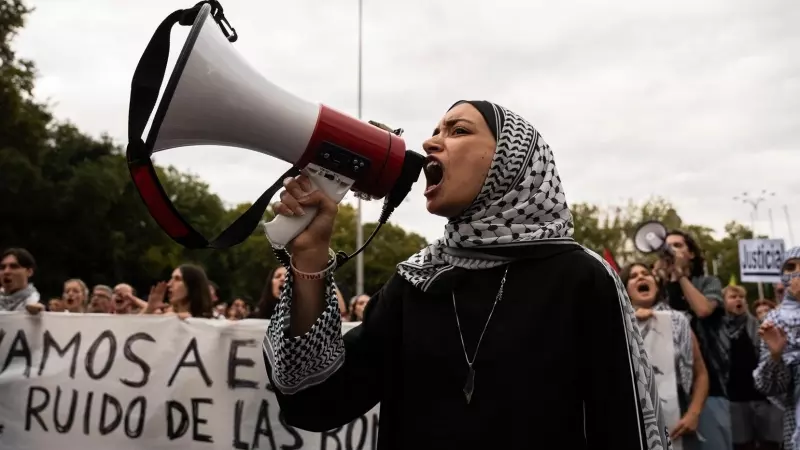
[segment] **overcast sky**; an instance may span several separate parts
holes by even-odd
[[[761,208],[759,232],[770,233],[767,208],[773,209],[775,235],[789,238],[782,205],[787,204],[796,224],[800,222],[800,32],[800,3],[792,1],[694,0],[647,2],[624,0],[587,1],[499,0],[408,0],[391,2],[366,0],[364,10],[363,117],[406,129],[407,144],[417,150],[447,107],[460,98],[493,100],[523,115],[536,126],[553,149],[569,200],[609,205],[663,195],[675,202],[683,219],[720,229],[731,218],[749,223],[750,208],[731,199],[737,193],[767,189],[778,194]],[[36,94],[53,102],[56,115],[95,135],[105,132],[125,143],[130,79],[140,56],[159,22],[173,10],[192,6],[195,0],[28,0],[36,9],[16,44],[20,55],[35,60],[41,74]],[[328,104],[353,115],[357,113],[357,0],[223,0],[227,18],[239,33],[238,51],[273,82],[306,99]],[[198,174],[228,203],[253,201],[288,165],[245,150],[195,147],[171,150],[157,155],[156,161]],[[392,218],[394,222],[434,240],[445,222],[426,213],[420,182]],[[377,220],[380,202],[371,202],[364,208],[364,220]],[[188,29],[173,33],[175,57]]]

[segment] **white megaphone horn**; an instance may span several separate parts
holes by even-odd
[[[642,253],[647,254],[668,250],[666,243],[666,239],[668,234],[667,228],[661,222],[650,220],[639,225],[635,233],[633,239],[635,248]]]
[[[225,17],[219,1],[202,1],[191,8],[173,12],[158,27],[140,60],[132,81],[129,117],[127,157],[132,179],[151,215],[173,240],[188,248],[228,248],[245,240],[259,224],[271,199],[282,186],[283,179],[304,172],[315,186],[339,203],[351,188],[363,198],[386,198],[378,228],[387,221],[391,213],[403,200],[419,177],[425,160],[421,154],[407,150],[400,130],[393,130],[380,124],[363,122],[323,105],[306,101],[284,90],[267,80],[240,56],[231,44],[238,36]],[[292,168],[279,179],[240,217],[216,238],[210,242],[190,226],[177,211],[158,180],[150,158],[154,152],[191,145],[217,145],[244,148],[275,157],[292,164]],[[298,217],[279,216],[264,226],[267,236],[274,247],[281,249],[306,228],[316,214],[316,209],[306,208],[306,215]],[[177,23],[192,27],[165,88],[160,103],[156,106],[169,55],[170,28]],[[141,140],[145,127],[154,109],[153,121],[146,140]]]

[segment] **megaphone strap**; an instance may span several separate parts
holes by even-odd
[[[236,40],[236,33],[224,17],[219,2],[208,0],[197,3],[193,8],[175,11],[165,18],[155,31],[138,64],[132,80],[129,106],[127,160],[130,173],[135,186],[151,215],[162,229],[176,242],[187,248],[194,249],[210,248],[219,249],[229,248],[242,242],[251,235],[261,221],[270,201],[282,186],[282,179],[299,175],[300,169],[294,166],[280,177],[238,218],[217,237],[210,241],[192,227],[179,213],[163,188],[151,160],[152,142],[145,143],[141,138],[156,105],[166,70],[170,48],[170,32],[175,24],[192,25],[197,18],[211,14],[231,42]],[[225,30],[225,25],[233,31],[232,35]]]

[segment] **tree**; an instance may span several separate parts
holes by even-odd
[[[239,245],[225,250],[217,250],[209,252],[215,259],[216,266],[209,268],[209,274],[220,287],[221,292],[220,298],[232,299],[236,297],[243,297],[253,305],[257,304],[269,272],[279,264],[262,228],[258,226],[249,238]],[[239,205],[225,212],[224,226],[232,223],[252,205],[248,203]],[[268,210],[263,220],[270,221],[273,217],[272,212]]]
[[[0,222],[0,243],[3,247],[22,246],[32,251],[40,265],[34,280],[45,295],[58,295],[64,280],[71,277],[81,277],[90,284],[126,281],[143,288],[166,274],[181,261],[195,257],[211,263],[208,258],[186,252],[170,241],[151,219],[132,185],[121,149],[107,137],[95,139],[82,133],[72,125],[54,121],[46,105],[36,102],[32,95],[35,78],[35,68],[33,62],[17,59],[10,42],[24,24],[26,15],[32,11],[19,0],[5,0],[0,3],[0,134],[0,209],[2,217],[11,219]],[[217,231],[225,211],[219,198],[209,193],[206,185],[171,168],[158,168],[159,175],[167,190],[174,195],[177,208],[194,219],[196,226],[205,232]]]
[[[397,264],[403,261],[426,245],[427,241],[421,236],[414,233],[408,233],[398,226],[391,223],[387,223],[381,227],[377,234],[363,252],[364,264],[364,288],[367,294],[374,294],[391,276],[394,272]],[[340,250],[352,254],[356,249],[356,225],[355,210],[351,205],[340,205],[336,220],[332,244],[334,250]],[[356,283],[356,269],[355,258],[338,270],[336,274],[337,285],[348,296],[357,295],[354,291]],[[364,236],[370,236],[378,223],[364,223],[363,228]]]

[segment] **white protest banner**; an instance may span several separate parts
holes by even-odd
[[[672,320],[670,311],[654,311],[653,317],[643,322],[639,322],[639,327],[644,343],[645,349],[652,365],[656,380],[658,393],[661,399],[661,405],[668,430],[672,430],[681,418],[680,407],[678,397],[678,388],[675,370],[675,358],[672,331]],[[674,450],[682,450],[682,438],[672,440]]]
[[[46,313],[34,317],[24,313],[0,313],[0,448],[17,450],[58,448],[88,450],[191,449],[295,449],[376,449],[379,406],[349,424],[326,433],[312,433],[296,429],[285,423],[265,371],[261,346],[268,321],[246,320],[237,322],[197,319],[182,321],[175,316],[146,316]],[[337,405],[320,405],[320,408],[333,408]]]
[[[740,275],[741,281],[746,282],[779,282],[784,253],[784,243],[783,239],[749,239],[738,241],[739,251]]]

